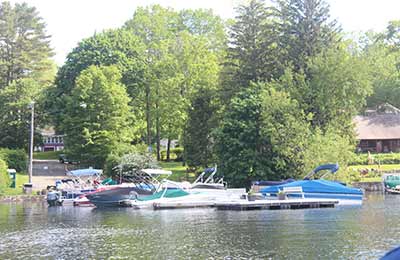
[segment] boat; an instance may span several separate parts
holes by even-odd
[[[198,192],[205,195],[212,199],[225,199],[233,197],[237,197],[238,198],[246,192],[245,188],[229,188],[228,190],[227,184],[224,180],[223,177],[219,178],[215,176],[217,172],[217,165],[213,166],[215,167],[210,168],[206,168],[190,186],[190,193],[194,193]]]
[[[172,203],[181,207],[198,207],[200,204],[202,207],[207,206],[214,206],[216,202],[222,199],[228,200],[226,199],[232,198],[232,193],[228,190],[215,189],[223,192],[215,193],[211,192],[207,189],[200,191],[194,190],[189,188],[181,183],[168,180],[163,180],[156,192],[151,195],[147,196],[142,196],[134,198],[130,198],[126,200],[120,202],[120,205],[128,207],[132,207],[136,209],[155,208],[156,205]],[[237,196],[233,195],[234,199],[239,199],[241,197],[237,194]]]
[[[50,206],[74,205],[74,201],[79,197],[90,192],[95,191],[100,183],[99,180],[102,173],[102,170],[90,168],[84,169],[75,170],[67,172],[68,178],[56,181],[56,185],[49,190],[47,197],[47,201]]]
[[[400,247],[396,247],[386,253],[385,254],[382,258],[379,259],[382,260],[396,260],[400,259]]]
[[[383,177],[383,182],[385,189],[385,191],[391,194],[400,194],[400,174],[398,173],[393,173],[389,174],[384,174]]]
[[[126,200],[139,198],[143,196],[148,196],[154,194],[161,183],[155,178],[162,175],[171,175],[173,172],[159,169],[143,169],[133,173],[125,174],[119,178],[122,178],[123,183],[119,185],[115,185],[108,189],[104,189],[95,191],[87,194],[86,197],[89,201],[97,207],[115,207],[124,206],[120,204]]]
[[[278,195],[283,194],[285,189],[299,188],[301,192],[297,192],[286,194],[286,197],[291,198],[310,198],[333,199],[337,199],[340,204],[361,204],[363,199],[363,193],[361,189],[348,187],[339,182],[332,181],[321,179],[310,179],[316,174],[324,170],[327,170],[334,174],[340,167],[336,164],[325,164],[327,165],[322,165],[316,168],[302,180],[290,182],[285,184],[267,187],[259,191],[267,198],[278,198]]]

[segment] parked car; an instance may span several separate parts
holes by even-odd
[[[69,159],[66,154],[60,154],[59,157],[59,161],[60,163],[69,164],[79,164],[80,162],[78,161]]]

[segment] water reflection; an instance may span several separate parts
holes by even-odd
[[[373,194],[368,196],[363,206],[320,209],[270,211],[219,211],[212,209],[163,210],[159,211],[145,210],[134,210],[127,208],[112,210],[98,210],[90,208],[64,207],[47,208],[46,204],[0,204],[0,259],[16,258],[85,259],[91,258],[102,259],[114,256],[120,259],[155,258],[165,259],[184,258],[192,258],[197,259],[230,257],[234,258],[275,259],[343,259],[354,258],[371,259],[380,257],[384,252],[400,243],[398,236],[400,225],[398,218],[400,211],[399,203],[400,196],[391,195],[387,196]]]

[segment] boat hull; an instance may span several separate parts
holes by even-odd
[[[137,187],[116,187],[116,188],[100,191],[89,194],[86,195],[87,199],[93,204],[97,207],[118,207],[122,206],[121,202],[126,200],[131,199],[137,196],[147,196],[153,194],[153,192],[149,190],[142,189]]]

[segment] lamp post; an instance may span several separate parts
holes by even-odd
[[[34,106],[35,102],[33,101],[29,104],[29,108],[31,108],[31,125],[30,138],[29,163],[28,171],[29,175],[29,183],[32,184],[32,171],[33,165],[32,167],[33,161],[33,153],[34,135]]]

